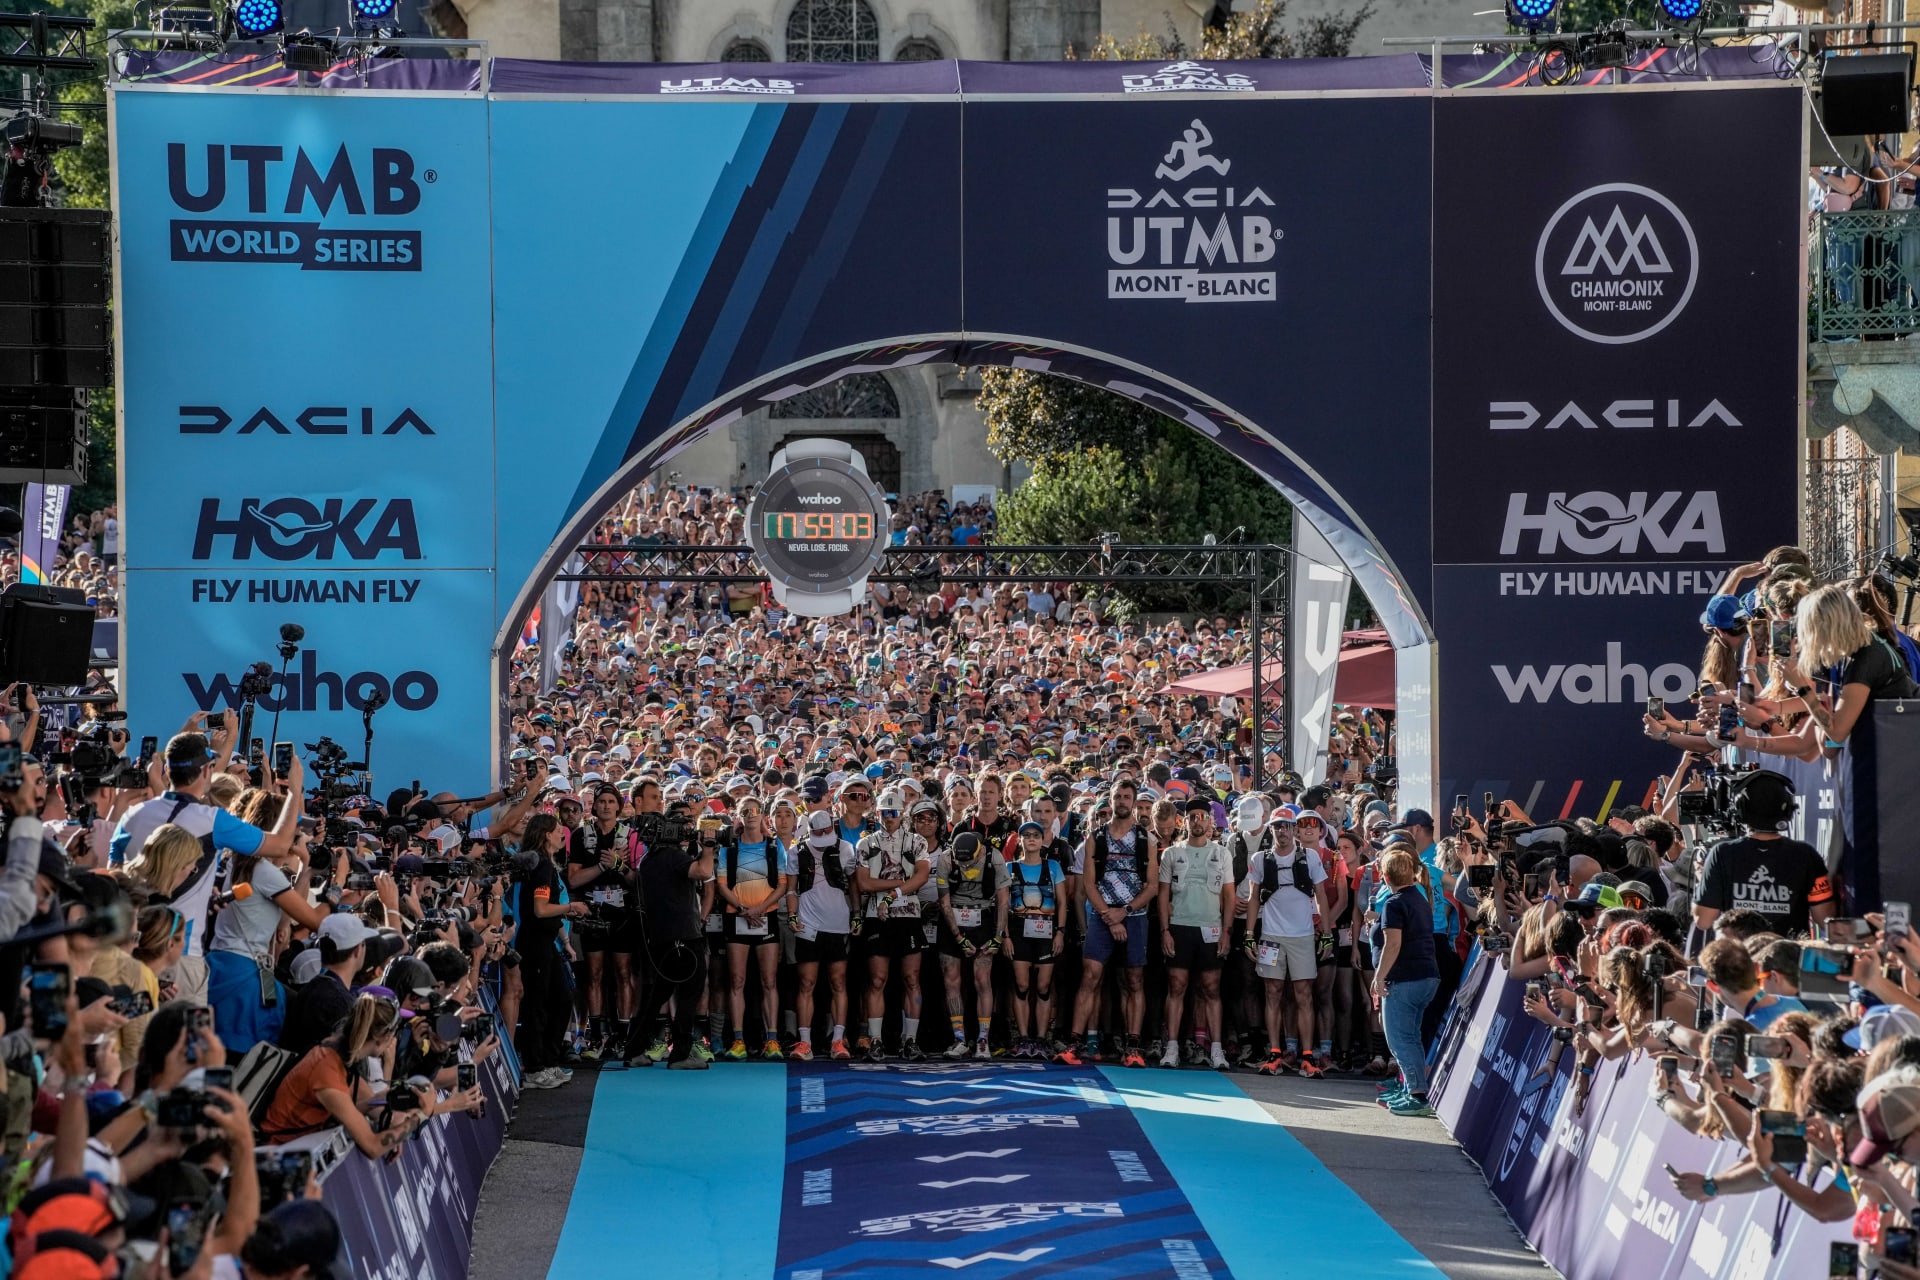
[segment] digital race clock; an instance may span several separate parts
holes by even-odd
[[[747,514],[747,537],[768,576],[775,599],[794,613],[811,617],[827,617],[849,612],[864,596],[867,579],[882,560],[890,539],[891,514],[885,495],[867,475],[863,458],[845,441],[817,438],[795,441],[776,452],[768,478],[756,492]]]

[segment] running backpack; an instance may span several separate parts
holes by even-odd
[[[810,842],[803,839],[799,846],[797,861],[797,877],[798,891],[804,894],[813,888],[817,869],[822,874],[830,886],[844,893],[848,887],[846,868],[839,856],[839,845],[835,846],[829,857],[817,858]]]
[[[1310,896],[1315,892],[1310,870],[1305,862],[1304,851],[1297,851],[1292,855],[1294,860],[1290,869],[1290,882],[1293,888]],[[1262,906],[1281,886],[1279,858],[1270,854],[1264,866],[1260,892],[1260,902]]]

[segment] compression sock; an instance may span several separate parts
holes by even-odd
[[[964,1017],[961,1013],[950,1014],[950,1025],[953,1039],[956,1043],[964,1041]]]
[[[916,1041],[919,1023],[919,1018],[902,1017],[902,1044]]]
[[[724,1048],[726,1043],[724,1037],[726,1026],[726,1018],[724,1013],[710,1013],[708,1018],[711,1045],[717,1050]]]
[[[1287,1037],[1284,1042],[1285,1052],[1289,1054],[1297,1054],[1299,1050],[1299,1040],[1295,1037]]]
[[[1207,1051],[1211,1043],[1211,1035],[1207,1028],[1197,1025],[1193,1030],[1193,1041],[1203,1054]]]
[[[1321,1039],[1318,1043],[1318,1054],[1322,1061],[1331,1061],[1333,1054],[1333,1045],[1331,1039]]]

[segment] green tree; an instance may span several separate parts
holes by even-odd
[[[984,369],[978,404],[986,419],[988,446],[1002,459],[1031,466],[1030,478],[1000,500],[997,540],[1011,544],[1088,543],[1110,534],[1122,542],[1194,544],[1244,528],[1248,541],[1287,543],[1291,533],[1291,509],[1278,492],[1252,469],[1185,425],[1113,392],[1059,376],[1014,369]],[[1373,7],[1314,17],[1287,29],[1285,0],[1263,0],[1254,10],[1229,14],[1223,23],[1204,32],[1197,48],[1190,48],[1170,25],[1164,36],[1143,32],[1123,41],[1107,34],[1087,55],[1094,60],[1165,60],[1193,56],[1208,61],[1265,58],[1346,56]],[[1244,593],[1169,588],[1127,594],[1129,606],[1238,611],[1246,606]]]

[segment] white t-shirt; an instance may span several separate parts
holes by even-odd
[[[917,834],[903,829],[890,835],[883,831],[871,833],[862,840],[857,853],[872,878],[885,880],[910,880],[919,866],[930,861],[925,840]],[[904,918],[917,920],[920,916],[922,901],[920,894],[897,889],[865,895],[863,902],[863,914],[869,918]]]
[[[796,894],[802,937],[821,933],[848,934],[851,930],[851,910],[847,892],[836,888],[828,881],[824,868],[825,858],[837,857],[845,872],[844,883],[851,886],[857,859],[853,846],[841,839],[835,850],[814,850],[815,870],[812,886]],[[798,884],[800,854],[796,843],[787,849],[784,870]]]
[[[1328,878],[1319,855],[1314,851],[1297,849],[1282,858],[1269,851],[1259,852],[1250,859],[1248,879],[1240,886],[1239,895],[1243,903],[1258,892],[1265,880],[1269,861],[1277,865],[1279,886],[1260,909],[1262,935],[1266,937],[1308,937],[1314,934],[1313,917],[1317,906],[1316,895],[1301,892],[1293,886],[1293,868],[1296,858],[1306,857],[1311,882],[1317,887]]]

